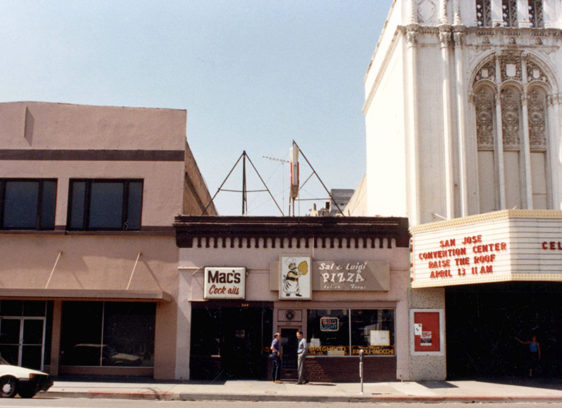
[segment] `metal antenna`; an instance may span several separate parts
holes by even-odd
[[[311,175],[315,175],[328,195],[330,199],[334,204],[342,216],[346,216],[345,215],[342,210],[334,199],[332,195],[328,189],[325,185],[320,177],[304,153],[295,141],[293,139],[293,143],[297,148],[302,155],[306,162],[312,170],[313,173],[309,176],[305,182],[305,183],[313,176]]]
[[[270,196],[283,217],[284,214],[259,172],[245,151],[244,151],[237,160],[218,189],[204,209],[201,215],[206,215],[207,210],[220,191],[242,193],[242,215],[246,215],[247,211],[247,193],[262,192],[268,192]],[[239,163],[242,159],[243,170],[242,179],[242,190],[235,190],[223,189],[224,185],[230,177]],[[265,190],[247,190],[246,167],[246,159],[250,163],[256,174],[265,188]]]

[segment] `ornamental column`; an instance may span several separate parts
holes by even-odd
[[[407,96],[408,106],[407,135],[407,154],[408,160],[407,167],[408,181],[407,179],[408,199],[408,209],[410,220],[412,226],[417,225],[421,222],[420,216],[419,165],[418,138],[418,132],[419,126],[418,122],[417,101],[417,49],[416,45],[417,39],[417,25],[411,25],[407,27],[406,38],[407,51],[406,56],[408,60],[407,69],[408,92]]]
[[[444,161],[445,191],[446,209],[446,218],[450,219],[454,218],[454,183],[453,160],[452,133],[452,127],[451,123],[452,113],[451,99],[450,70],[450,56],[449,49],[451,41],[451,33],[448,26],[441,26],[439,35],[441,48],[442,66],[442,81],[443,85],[442,92],[443,120],[443,137]]]
[[[460,25],[454,27],[454,52],[455,64],[456,92],[458,132],[459,188],[460,194],[460,216],[464,217],[469,215],[468,200],[468,188],[466,160],[466,130],[465,115],[467,107],[466,100],[466,92],[464,80],[464,65],[463,56],[464,28]],[[460,23],[460,13],[457,21],[457,13],[455,13],[455,24]]]
[[[500,57],[496,56],[495,58],[496,70],[496,92],[495,96],[496,116],[496,127],[495,152],[497,156],[498,190],[499,192],[499,209],[501,210],[506,209],[506,200],[505,183],[504,166],[503,143],[503,121],[501,103],[501,74]]]
[[[529,135],[528,108],[527,72],[526,56],[524,56],[521,61],[522,77],[522,81],[524,85],[522,93],[522,115],[523,141],[522,145],[523,149],[524,177],[524,195],[526,202],[526,209],[533,209],[531,165],[531,159]]]

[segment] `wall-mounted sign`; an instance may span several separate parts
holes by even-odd
[[[204,299],[245,299],[246,268],[242,267],[206,267],[204,271]]]
[[[339,317],[324,316],[320,318],[320,331],[323,332],[335,332],[339,331]]]
[[[390,282],[389,263],[386,261],[317,261],[313,263],[313,289],[324,291],[388,291],[390,288]]]
[[[310,257],[288,256],[282,256],[280,261],[279,284],[279,299],[311,299],[311,275],[310,271],[311,267],[311,262]]]
[[[270,290],[280,290],[280,299],[299,298],[295,293],[300,293],[302,298],[306,298],[303,291],[305,280],[311,280],[312,290],[317,291],[390,291],[390,267],[388,261],[366,261],[362,260],[340,261],[313,261],[310,271],[304,274],[298,269],[300,264],[304,268],[303,260],[310,266],[310,258],[296,257],[283,257],[285,264],[273,262],[270,267]],[[296,286],[293,282],[298,282],[301,291],[298,292]]]

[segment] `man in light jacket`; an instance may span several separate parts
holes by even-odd
[[[297,351],[298,359],[298,380],[297,384],[304,384],[308,382],[305,378],[304,373],[304,367],[305,357],[307,353],[307,344],[306,340],[303,335],[303,331],[299,330],[296,335],[298,342],[298,347]]]

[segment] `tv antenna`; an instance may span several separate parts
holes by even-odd
[[[244,150],[218,189],[204,209],[201,215],[207,215],[207,210],[220,191],[242,193],[242,215],[247,215],[247,193],[268,192],[271,198],[280,212],[282,216],[285,216],[283,212],[257,169],[254,165],[250,158]],[[230,177],[240,162],[242,160],[242,189],[240,190],[223,189],[224,185]],[[247,190],[246,167],[246,162],[249,162],[251,166],[263,185],[265,189],[259,190]]]

